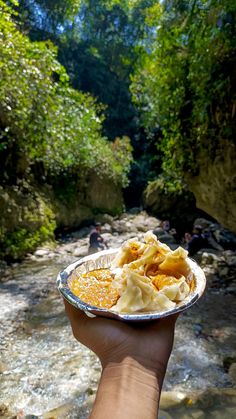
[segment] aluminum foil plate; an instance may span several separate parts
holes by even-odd
[[[194,304],[203,294],[206,284],[205,274],[195,261],[189,258],[187,259],[195,278],[195,283],[193,288],[186,299],[176,304],[176,308],[165,311],[160,311],[128,313],[118,313],[109,309],[104,309],[92,306],[80,300],[77,296],[73,294],[70,288],[70,284],[72,273],[75,273],[79,275],[96,269],[106,268],[110,268],[112,261],[117,253],[118,249],[108,249],[82,258],[70,265],[60,272],[57,278],[57,286],[59,291],[68,302],[77,308],[85,312],[89,317],[99,316],[116,319],[124,321],[148,321],[165,317],[185,310]]]

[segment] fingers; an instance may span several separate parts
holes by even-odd
[[[65,311],[69,320],[71,324],[72,330],[75,338],[80,341],[84,334],[88,325],[89,321],[91,321],[94,319],[89,319],[87,315],[82,311],[78,309],[72,305],[67,301],[64,298]]]

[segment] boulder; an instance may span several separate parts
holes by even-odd
[[[236,148],[235,144],[229,141],[222,141],[215,153],[214,158],[208,155],[206,151],[202,151],[197,157],[197,159],[199,170],[198,174],[194,176],[190,174],[186,175],[186,181],[190,190],[191,190],[195,197],[197,206],[210,215],[223,225],[223,226],[236,233]]]
[[[56,219],[57,226],[63,228],[67,227],[70,228],[77,228],[83,223],[90,223],[95,220],[101,222],[111,222],[111,215],[116,215],[121,213],[124,209],[124,205],[121,187],[110,180],[106,178],[102,179],[94,174],[90,174],[80,184],[78,181],[77,190],[70,200],[60,199],[54,196],[51,197],[55,207]]]
[[[236,385],[236,363],[232,363],[229,369],[229,375],[233,384]]]
[[[5,215],[0,220],[0,257],[10,259],[19,259],[23,257],[29,252],[33,250],[43,242],[52,240],[54,238],[55,222],[55,216],[52,203],[48,195],[47,190],[40,190],[25,182],[23,185],[16,185],[12,187],[8,187],[4,188],[0,186],[0,213]]]
[[[203,215],[203,212],[197,209],[195,199],[193,193],[189,192],[184,186],[182,191],[169,191],[163,184],[163,178],[159,178],[154,181],[150,182],[144,191],[143,196],[143,206],[147,211],[161,219],[169,219],[171,223],[175,225],[176,228],[180,226],[184,231],[187,227],[192,226],[195,219]]]

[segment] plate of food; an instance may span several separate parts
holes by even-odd
[[[148,321],[164,317],[187,309],[195,303],[203,294],[206,284],[206,279],[203,271],[197,263],[188,257],[188,252],[180,246],[173,251],[165,244],[160,242],[151,231],[145,233],[142,241],[135,238],[125,241],[120,248],[105,250],[85,257],[68,266],[58,275],[57,286],[60,292],[69,303],[83,311],[89,316],[101,316],[126,321]]]

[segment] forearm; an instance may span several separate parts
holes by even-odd
[[[128,357],[118,363],[110,363],[104,368],[99,385],[96,398],[90,419],[122,419],[126,418],[133,419],[156,419],[158,408],[162,382],[164,376],[164,372],[159,373],[154,369],[150,367],[144,367],[141,363],[130,357]]]

